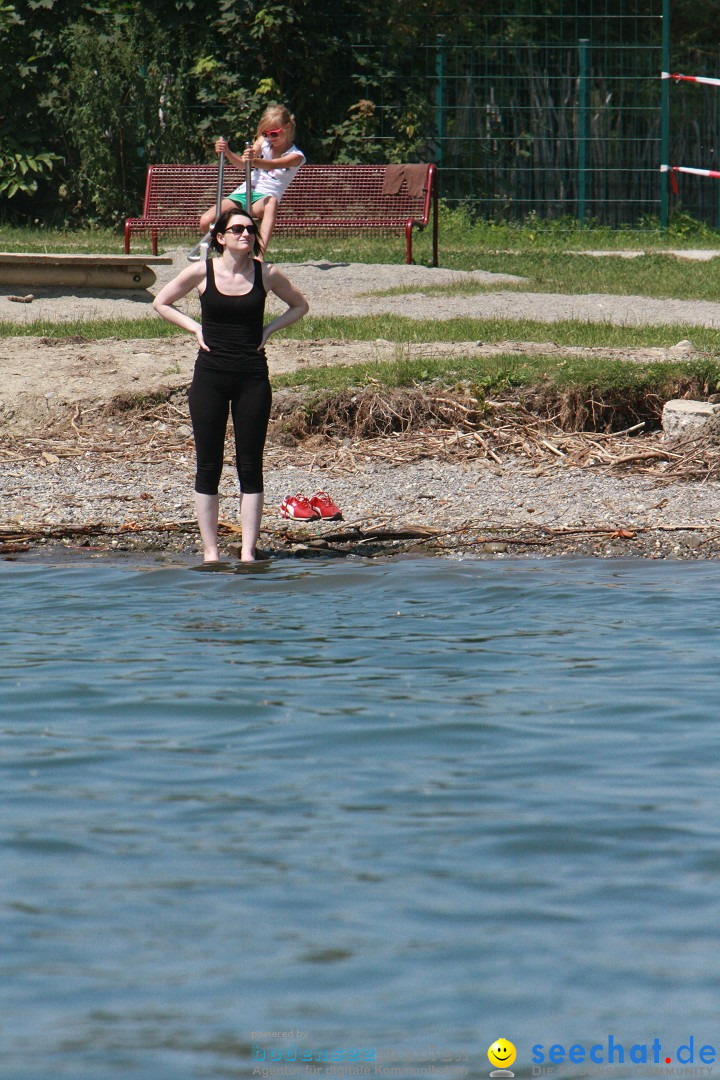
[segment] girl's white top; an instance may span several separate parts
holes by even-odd
[[[253,191],[259,194],[275,196],[280,204],[284,193],[294,178],[298,170],[305,162],[305,156],[297,146],[293,145],[282,153],[282,158],[291,154],[300,154],[303,160],[297,165],[290,168],[278,168],[269,170],[261,169],[256,169],[252,171],[251,183]],[[271,160],[274,155],[274,149],[268,139],[264,139],[262,144],[261,155],[265,160]],[[245,183],[243,182],[236,190],[231,193],[231,197],[238,195],[245,194]]]

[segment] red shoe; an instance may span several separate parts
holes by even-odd
[[[294,496],[286,496],[281,503],[281,512],[283,517],[297,519],[316,519],[321,516],[311,504],[310,500],[299,493]]]
[[[318,491],[309,501],[310,506],[317,512],[318,516],[324,519],[335,520],[343,518],[342,512],[332,501],[326,492],[322,491]]]

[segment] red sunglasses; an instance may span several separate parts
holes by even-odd
[[[261,133],[263,137],[273,138],[277,138],[282,134],[283,130],[282,128],[263,131]]]

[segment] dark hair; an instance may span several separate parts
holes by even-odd
[[[257,230],[255,235],[253,249],[255,255],[261,254],[263,249],[260,241],[258,220],[242,206],[239,205],[236,207],[222,212],[212,228],[211,232],[210,247],[219,252],[223,252],[223,247],[217,240],[218,234],[224,234],[227,228],[229,222],[235,215],[240,215],[251,221]]]

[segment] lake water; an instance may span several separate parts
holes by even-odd
[[[500,1036],[515,1043],[519,1078],[553,1045],[606,1046],[662,1043],[662,1062],[681,1045],[720,1045],[718,739],[720,628],[720,564],[628,561],[279,561],[243,573],[201,573],[184,566],[83,560],[0,562],[2,809],[0,896],[0,1075],[15,1080],[131,1080],[326,1075],[329,1065],[301,1065],[301,1058],[368,1065],[405,1057],[396,1075],[488,1076],[487,1046]]]

